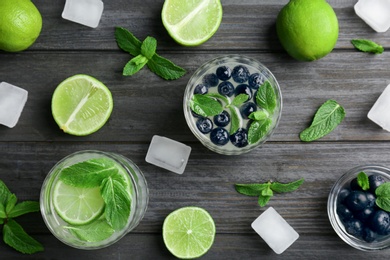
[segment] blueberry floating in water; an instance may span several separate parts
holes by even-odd
[[[210,134],[210,141],[217,145],[222,146],[228,143],[229,139],[229,135],[226,129],[219,127],[217,127],[212,130]]]
[[[369,183],[369,189],[374,195],[375,193],[376,188],[378,188],[381,184],[385,183],[385,179],[382,176],[378,175],[371,175],[368,177]]]
[[[342,204],[338,204],[337,209],[337,213],[339,217],[342,221],[346,221],[352,218],[353,217],[353,213],[344,205]]]
[[[202,117],[197,120],[196,125],[199,131],[205,134],[210,132],[211,131],[213,127],[213,123],[212,122],[209,118]]]
[[[369,243],[373,242],[373,240],[374,242],[377,236],[377,234],[370,229],[371,228],[365,227],[362,232],[362,236],[363,240],[364,240]]]
[[[241,84],[237,86],[234,92],[235,96],[238,96],[240,94],[247,94],[248,96],[248,100],[246,102],[250,100],[251,99],[253,94],[252,95],[252,91],[250,87],[248,86],[250,85],[245,84]]]
[[[239,129],[239,130],[230,136],[230,140],[234,146],[241,148],[247,146],[248,144],[248,135],[246,130],[242,128]]]
[[[257,73],[251,74],[248,80],[249,86],[253,89],[257,90],[262,84],[264,84],[265,79],[262,74]]]
[[[213,120],[215,124],[216,125],[222,127],[227,126],[230,122],[230,116],[228,112],[224,110],[223,112],[215,116],[214,116]]]
[[[352,191],[347,197],[345,200],[345,205],[353,212],[357,212],[363,210],[368,204],[366,193],[362,191]]]
[[[208,93],[208,87],[206,85],[202,84],[198,84],[195,88],[194,90],[194,94],[203,94],[201,95]]]
[[[343,203],[346,197],[350,194],[350,190],[348,189],[344,189],[346,188],[342,189],[339,193],[338,197],[338,201],[341,203]]]
[[[349,220],[345,222],[344,223],[345,228],[348,233],[353,236],[357,237],[361,237],[362,235],[363,227],[364,229],[363,224],[360,220],[352,218],[352,219]]]
[[[242,65],[237,65],[233,70],[232,72],[232,76],[235,82],[239,83],[243,83],[247,81],[249,77],[250,73],[247,67]]]
[[[364,223],[365,222],[372,216],[375,212],[374,208],[370,207],[368,207],[364,209],[363,210],[356,213],[355,216],[358,219]]]
[[[224,95],[229,97],[233,95],[234,91],[234,87],[232,83],[228,81],[223,81],[225,82],[221,82],[218,86],[218,90],[219,94]]]
[[[225,81],[230,79],[231,77],[231,69],[229,67],[225,66],[221,66],[217,68],[216,73],[217,76],[220,80]]]
[[[255,103],[251,102],[248,102],[244,104],[240,107],[240,112],[243,117],[243,118],[247,119],[249,115],[253,112],[257,111],[257,107]]]
[[[203,77],[203,83],[206,85],[210,87],[214,87],[218,85],[219,81],[219,80],[216,74],[212,73],[208,74]]]
[[[377,210],[372,216],[369,220],[369,222],[368,222],[371,229],[375,232],[381,235],[386,235],[390,234],[390,217],[388,213],[382,210]]]

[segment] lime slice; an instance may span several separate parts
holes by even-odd
[[[99,187],[89,188],[83,188],[75,187],[68,185],[61,181],[58,181],[54,188],[53,197],[53,201],[54,207],[57,213],[62,219],[70,224],[75,225],[80,225],[89,223],[100,216],[102,214],[105,204],[101,195]]]
[[[61,129],[65,132],[69,134],[81,136],[87,135],[97,131],[106,123],[111,114],[113,106],[113,102],[111,93],[109,90],[103,83],[92,77],[87,75],[78,74],[68,78],[59,84],[54,93],[52,99],[52,113],[55,120]]]
[[[184,207],[174,211],[167,216],[163,224],[163,239],[166,246],[171,253],[175,256],[182,259],[190,259],[199,257],[205,254],[211,247],[214,241],[215,233],[216,231],[214,221],[208,212],[202,208],[194,207]]]
[[[220,0],[194,0],[190,1],[176,0],[165,0],[162,11],[162,21],[165,27],[172,38],[180,44],[187,46],[197,46],[203,43],[213,36],[219,27],[222,20],[222,16],[223,12]]]

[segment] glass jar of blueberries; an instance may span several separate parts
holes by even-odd
[[[282,106],[282,98],[279,85],[273,74],[262,64],[256,60],[248,57],[237,55],[227,55],[212,60],[202,65],[191,77],[187,85],[184,96],[183,105],[186,122],[193,133],[204,146],[217,153],[228,155],[238,155],[249,151],[265,142],[272,134],[277,126],[281,116]]]
[[[366,165],[353,168],[340,177],[331,189],[328,199],[328,204],[327,209],[330,222],[339,237],[352,247],[365,251],[380,250],[390,246],[390,214],[379,201],[378,188],[385,183],[390,182],[390,169],[382,166],[372,165]],[[361,181],[361,175],[369,177],[365,181]],[[369,184],[367,186],[361,183]]]

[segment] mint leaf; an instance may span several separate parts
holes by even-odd
[[[258,184],[235,184],[235,190],[241,194],[248,196],[257,196],[261,195],[262,191],[262,190],[266,189],[269,185],[269,183],[262,183]]]
[[[376,205],[382,209],[388,212],[390,212],[390,182],[388,182],[381,184],[375,191],[375,193],[377,197],[376,201]]]
[[[157,54],[156,54],[148,61],[147,65],[152,72],[153,72],[162,78],[166,80],[172,80],[177,79],[181,77],[186,74],[186,70],[176,65],[172,62],[162,57]]]
[[[368,190],[369,188],[369,180],[367,174],[364,172],[360,172],[357,177],[357,180],[358,184],[362,189],[363,190]]]
[[[271,185],[267,185],[267,186],[266,188],[262,190],[261,195],[265,197],[271,197],[273,196],[273,192],[271,188]]]
[[[129,61],[125,66],[122,74],[125,76],[131,76],[138,72],[140,70],[147,64],[148,60],[147,58],[140,54]]]
[[[122,177],[118,174],[116,174],[111,176],[104,179],[101,185],[101,194],[105,203],[105,208],[104,213],[108,223],[114,228],[112,229],[119,230],[126,226],[130,214],[131,200],[124,181]]]
[[[107,221],[103,219],[99,219],[101,220],[94,221],[89,224],[78,226],[71,226],[73,227],[68,226],[67,228],[80,239],[84,241],[91,242],[97,242],[102,241],[109,238],[115,231],[107,222]]]
[[[249,96],[246,94],[240,94],[234,98],[232,102],[232,105],[237,106],[239,106],[248,100]]]
[[[223,111],[223,107],[222,106],[218,101],[211,97],[207,95],[195,94],[190,101],[190,106],[193,112],[197,114],[205,117],[210,116],[214,116],[219,114]]]
[[[137,39],[134,35],[124,28],[118,27],[116,27],[115,31],[115,35],[116,41],[119,47],[123,50],[130,53],[130,54],[134,56],[139,56],[137,55],[141,54],[141,50],[142,42]]]
[[[358,50],[365,52],[373,53],[375,54],[379,54],[383,53],[384,49],[383,46],[380,45],[370,40],[362,39],[355,39],[351,40],[352,45]]]
[[[316,113],[312,123],[310,127],[304,130],[300,134],[300,139],[303,141],[308,142],[316,140],[328,134],[334,130],[341,122],[345,116],[345,112],[343,107],[333,100],[329,100],[322,104]]]
[[[302,178],[298,180],[293,182],[288,183],[284,183],[274,182],[271,184],[271,189],[276,192],[279,193],[283,193],[290,192],[294,191],[299,188],[304,181],[304,179]]]
[[[277,101],[275,92],[270,82],[266,80],[259,88],[256,95],[256,101],[259,106],[266,110],[267,110],[271,115],[276,107],[276,105]]]
[[[206,93],[208,94],[203,94],[210,97],[213,97],[219,100],[222,100],[225,104],[226,107],[230,107],[230,103],[229,99],[222,95],[218,93]]]
[[[148,59],[148,60],[152,59],[153,55],[155,54],[157,46],[157,42],[155,38],[148,36],[143,42],[141,47],[141,51],[142,55]]]
[[[17,222],[10,218],[3,226],[3,238],[5,243],[20,252],[26,254],[30,254],[42,251],[44,250],[42,245],[37,241],[27,234],[21,226]]]
[[[266,206],[266,205],[269,201],[271,197],[272,196],[266,196],[260,195],[258,199],[258,203],[260,207],[262,207]]]
[[[272,120],[268,118],[266,120],[260,121],[253,121],[250,126],[248,132],[248,142],[249,144],[253,144],[258,142],[263,138],[265,137],[269,130],[272,123]]]
[[[39,202],[33,201],[24,201],[15,205],[15,206],[8,214],[8,218],[13,218],[29,213],[34,212],[38,212],[40,209]]]
[[[239,116],[239,112],[237,112],[237,109],[233,107],[229,107],[230,112],[231,116],[231,122],[229,134],[231,135],[238,131],[240,128],[242,124],[241,117]]]
[[[8,199],[5,210],[6,210],[6,213],[8,213],[13,209],[17,202],[17,198],[15,194],[11,194]]]
[[[98,158],[81,162],[70,166],[63,169],[60,175],[60,180],[69,185],[77,187],[88,188],[98,187],[102,184],[103,179],[107,177],[117,173],[118,171],[113,161],[109,159],[105,158]]]
[[[11,195],[11,193],[8,188],[2,180],[0,180],[0,204],[1,204],[5,207],[6,204],[10,195]]]
[[[5,209],[4,205],[0,203],[0,219],[4,219],[7,218],[6,210]]]
[[[269,113],[265,110],[261,110],[253,112],[247,117],[250,119],[257,121],[262,121],[268,118],[269,117]]]

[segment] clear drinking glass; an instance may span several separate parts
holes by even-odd
[[[107,152],[88,150],[74,153],[64,158],[53,167],[48,174],[43,183],[40,196],[40,209],[45,223],[52,234],[64,243],[70,246],[81,249],[97,249],[106,247],[116,242],[136,227],[143,217],[146,211],[149,197],[147,183],[141,170],[131,160],[121,155]],[[120,174],[125,178],[130,187],[128,189],[131,200],[130,216],[126,225],[122,230],[115,230],[113,234],[108,238],[101,241],[96,241],[92,242],[81,239],[71,231],[75,225],[70,224],[65,221],[57,214],[53,200],[53,194],[56,184],[59,180],[59,176],[65,168],[78,163],[93,159],[98,159],[103,158],[112,161],[119,170]]]

